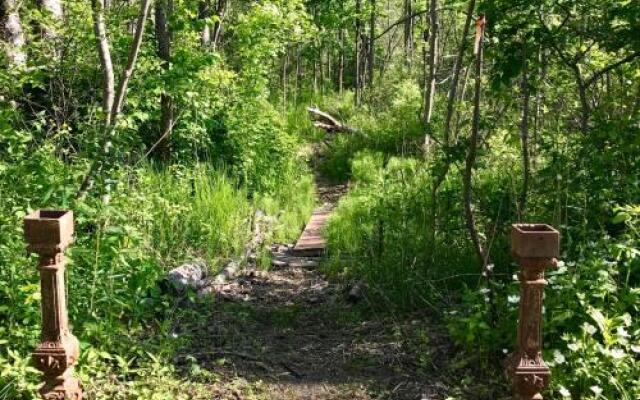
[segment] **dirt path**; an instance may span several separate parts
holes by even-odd
[[[441,339],[446,335],[424,319],[400,321],[378,318],[365,312],[366,299],[357,304],[348,301],[347,289],[329,281],[320,272],[320,259],[290,256],[291,245],[274,245],[271,250],[274,266],[270,271],[248,270],[215,290],[216,299],[206,311],[200,310],[194,326],[189,326],[190,345],[184,352],[201,368],[214,375],[219,383],[213,387],[213,399],[271,399],[275,400],[298,399],[318,400],[419,399],[446,399],[445,371],[439,371],[434,367],[447,357],[448,344]],[[320,185],[320,197],[330,209],[347,188]]]

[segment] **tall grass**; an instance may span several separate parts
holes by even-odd
[[[157,171],[147,170],[143,173],[142,190],[147,193],[153,204],[153,222],[149,228],[149,232],[156,250],[164,260],[176,260],[192,257],[203,257],[209,261],[234,256],[242,249],[250,234],[250,223],[253,208],[247,197],[246,190],[235,182],[222,170],[218,170],[206,165],[198,165],[188,170],[180,169]]]

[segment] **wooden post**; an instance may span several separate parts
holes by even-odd
[[[44,384],[40,390],[42,398],[48,400],[82,400],[82,393],[79,380],[73,377],[73,368],[79,356],[79,342],[71,333],[69,329],[65,291],[65,269],[66,261],[63,253],[73,240],[74,226],[72,211],[39,210],[24,218],[24,229],[29,251],[39,254],[39,267],[41,283],[41,301],[42,323],[41,343],[33,353],[33,360],[37,369],[44,373]]]
[[[519,275],[521,286],[521,294],[518,327],[518,340],[516,350],[511,356],[507,363],[507,372],[512,382],[516,394],[520,400],[543,400],[542,393],[548,386],[551,376],[550,370],[542,358],[542,312],[544,287],[548,284],[543,275],[546,269],[556,264],[559,253],[559,232],[549,225],[539,224],[519,224],[512,227],[511,240],[511,246],[512,254],[522,269]]]

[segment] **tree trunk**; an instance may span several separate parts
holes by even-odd
[[[149,13],[149,9],[151,4],[151,0],[141,0],[140,10],[136,24],[136,29],[134,39],[129,54],[126,66],[123,71],[113,104],[111,115],[111,123],[115,124],[117,118],[121,112],[129,82],[134,70],[141,45],[144,31],[144,27]]]
[[[437,8],[438,8],[437,0],[430,0],[429,23],[429,29],[430,33],[429,42],[429,76],[426,89],[424,111],[424,120],[425,124],[429,124],[431,121],[434,103],[434,99],[436,87],[436,64],[438,56],[438,37],[439,31],[438,12]]]
[[[159,57],[162,61],[162,66],[165,71],[169,70],[171,59],[171,34],[168,20],[172,10],[172,0],[157,0],[155,6],[155,33],[157,45],[157,52]],[[167,93],[165,88],[165,92],[161,96],[161,111],[160,134],[157,140],[158,145],[157,151],[161,158],[167,160],[170,155],[170,137],[174,123],[173,101],[171,95]]]
[[[521,144],[523,171],[523,178],[522,189],[520,194],[518,212],[520,222],[524,221],[526,213],[526,207],[529,187],[530,175],[529,131],[530,97],[529,80],[526,55],[523,61],[524,65],[523,69],[521,87],[523,99],[522,110],[522,115],[520,127]]]
[[[469,34],[472,19],[475,8],[476,0],[470,0],[468,6],[466,19],[460,44],[455,62],[450,89],[448,94],[447,107],[444,130],[444,141],[446,145],[450,144],[451,121],[452,121],[454,110],[457,90],[467,44],[467,38]]]
[[[205,22],[201,32],[201,45],[206,48],[211,46],[212,42],[212,28],[209,23]],[[199,1],[198,8],[198,19],[205,20],[211,17],[211,5],[210,0]]]
[[[375,51],[375,36],[376,14],[376,0],[370,0],[371,7],[370,14],[369,28],[368,63],[367,61],[368,69],[368,85],[370,89],[373,88],[374,80],[374,73]]]
[[[11,66],[21,66],[25,64],[27,58],[24,50],[25,40],[16,0],[2,0],[0,3],[0,29],[1,37],[6,43],[6,55]]]
[[[355,102],[357,107],[361,105],[362,88],[361,84],[362,82],[361,78],[362,70],[361,62],[362,46],[362,42],[361,37],[362,33],[361,10],[361,0],[356,0],[356,25],[355,46],[356,50],[355,57],[356,66],[355,71]]]
[[[412,0],[404,0],[404,13],[405,17],[404,26],[404,41],[405,61],[408,67],[412,66],[411,65],[411,59],[413,51],[413,30],[414,22],[412,17],[413,11],[413,7]]]
[[[97,40],[98,50],[103,77],[103,103],[102,110],[104,114],[104,123],[106,127],[111,126],[111,111],[113,106],[115,86],[114,72],[106,29],[104,14],[104,5],[103,0],[92,0],[93,29]]]
[[[288,47],[285,51],[285,56],[283,61],[282,76],[282,104],[283,114],[287,113],[286,112],[287,106],[288,82],[289,57],[289,50]]]
[[[213,48],[216,50],[222,39],[223,22],[227,9],[228,4],[228,0],[218,0],[216,11],[216,15],[218,18],[214,25],[212,34]]]
[[[339,62],[338,81],[339,93],[343,95],[344,87],[344,81],[345,59],[345,33],[342,27],[340,30],[340,49]]]
[[[473,171],[477,155],[477,150],[479,139],[480,111],[482,84],[483,56],[484,29],[486,22],[485,16],[481,16],[478,20],[477,25],[476,50],[475,73],[475,87],[474,106],[471,135],[465,164],[465,168],[463,178],[463,197],[466,225],[469,232],[474,249],[480,262],[484,267],[488,261],[486,252],[482,244],[478,232],[474,212],[472,206],[472,181]]]

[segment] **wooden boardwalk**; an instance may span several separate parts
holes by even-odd
[[[331,212],[331,211],[324,209],[317,209],[312,215],[310,220],[306,226],[303,232],[292,251],[292,255],[298,257],[315,257],[320,256],[324,253],[326,246],[326,242],[322,234],[322,232],[326,225]]]

